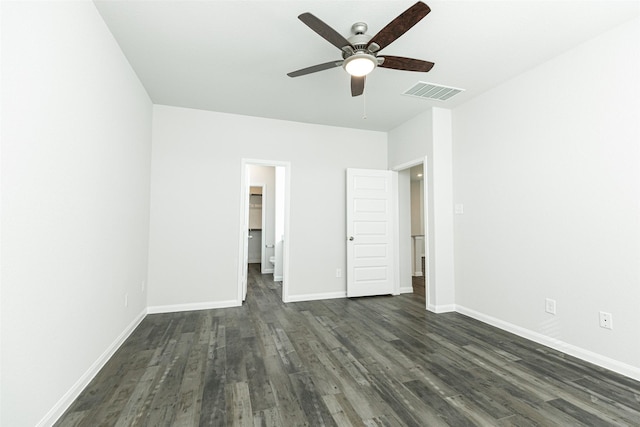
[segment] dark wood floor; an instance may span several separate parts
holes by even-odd
[[[424,298],[425,298],[426,289],[425,286],[425,277],[426,271],[425,264],[426,260],[424,255],[421,258],[421,265],[422,267],[421,272],[424,272],[422,276],[412,276],[412,283],[413,293]]]
[[[553,426],[640,425],[640,383],[607,371],[455,313],[436,315],[425,311],[424,297],[417,295],[332,300],[282,304],[280,286],[252,264],[247,302],[240,308],[148,315],[57,424],[61,426],[304,426],[405,426]]]
[[[423,276],[413,276],[412,279],[412,286],[414,295],[422,297],[424,300],[426,291],[425,286],[425,277]]]

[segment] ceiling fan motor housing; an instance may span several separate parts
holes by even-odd
[[[371,54],[368,48],[368,44],[372,37],[366,33],[368,27],[366,23],[360,22],[356,22],[351,28],[353,35],[347,39],[351,44],[356,52],[362,52]],[[349,53],[343,50],[343,58],[345,53]]]

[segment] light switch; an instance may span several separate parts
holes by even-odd
[[[459,203],[461,204],[455,204],[455,214],[460,215],[464,213],[464,211],[463,204]]]

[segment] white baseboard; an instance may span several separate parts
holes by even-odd
[[[599,366],[636,380],[640,381],[640,367],[636,367],[573,345],[569,344],[565,342],[493,317],[459,305],[456,305],[456,311],[467,316],[530,340]]]
[[[266,268],[261,271],[262,274],[268,274],[273,273],[273,268]]]
[[[413,293],[413,287],[411,286],[407,287],[400,287],[399,292],[401,293],[399,294],[409,293]]]
[[[346,298],[347,296],[345,291],[338,292],[322,293],[313,294],[293,295],[288,297],[288,302],[296,302],[309,301],[329,299]]]
[[[278,276],[274,275],[274,279],[273,280],[277,282],[279,282],[283,280],[283,276],[281,275]]]
[[[145,317],[147,313],[146,308],[130,323],[114,341],[90,367],[62,397],[36,425],[38,427],[52,426],[64,413],[104,366]]]
[[[417,271],[419,272],[414,272],[413,275],[415,277],[421,277],[423,276],[423,272],[421,271]]]
[[[456,310],[456,304],[436,305],[430,304],[427,306],[427,310],[437,314],[451,312],[455,312]]]
[[[242,305],[236,300],[229,300],[225,301],[217,301],[198,303],[179,304],[159,306],[151,306],[147,308],[147,313],[152,314],[176,312],[189,311],[204,310],[221,308],[236,307]]]

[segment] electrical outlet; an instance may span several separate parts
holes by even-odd
[[[141,283],[141,292],[144,292],[145,288],[145,283],[144,279]]]
[[[341,278],[342,276],[342,270],[341,268],[337,268],[336,271],[336,278]]]
[[[124,306],[127,307],[128,307],[128,293],[125,293],[124,302]]]
[[[600,311],[599,313],[600,319],[600,327],[612,330],[612,314],[607,312]]]
[[[545,301],[545,311],[548,313],[555,315],[556,313],[556,301],[553,299],[547,298]]]

